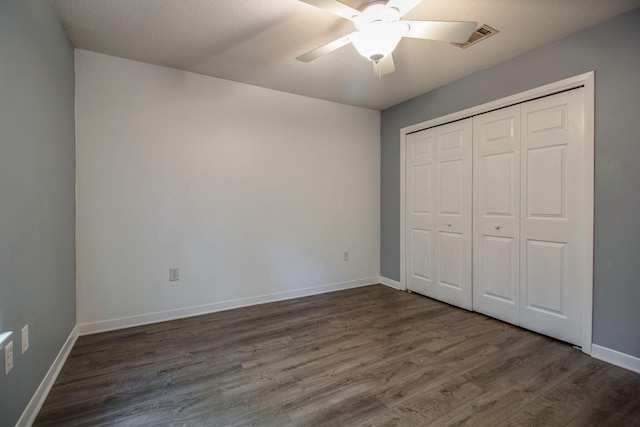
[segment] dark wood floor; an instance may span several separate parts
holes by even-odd
[[[640,376],[589,357],[566,344],[420,296],[379,285],[250,307],[79,338],[37,419],[35,426],[314,426],[321,425],[350,426],[636,426],[640,425]]]

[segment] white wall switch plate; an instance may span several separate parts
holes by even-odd
[[[28,350],[29,346],[29,333],[28,324],[22,328],[21,340],[22,350],[22,354],[23,354]]]
[[[9,375],[8,374],[13,368],[13,341],[10,341],[6,344],[5,349],[5,375]]]

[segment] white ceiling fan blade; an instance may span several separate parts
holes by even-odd
[[[467,41],[477,26],[477,22],[455,21],[400,21],[409,24],[409,31],[403,36],[414,38],[449,42],[462,43]]]
[[[361,15],[361,12],[346,5],[336,0],[299,0],[305,3],[312,5],[331,13],[344,18],[352,21],[355,16]]]
[[[376,74],[380,77],[387,74],[392,73],[395,69],[394,61],[392,55],[393,54],[388,54],[388,55],[376,63],[375,61],[373,64],[374,70]]]
[[[350,43],[349,37],[350,39],[351,34],[343,37],[306,53],[297,57],[296,59],[303,62],[309,62],[323,55],[327,54],[344,46]]]
[[[398,9],[400,13],[400,18],[406,14],[423,1],[421,0],[389,0],[386,6]]]

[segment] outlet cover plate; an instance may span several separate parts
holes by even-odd
[[[10,341],[6,344],[5,349],[5,375],[8,375],[9,373],[13,368],[13,341]]]

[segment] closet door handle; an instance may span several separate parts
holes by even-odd
[[[451,227],[452,225],[451,221],[450,223],[449,221],[447,224],[447,227]]]
[[[501,225],[500,224],[496,224],[495,227],[496,230],[500,230],[501,229]]]

